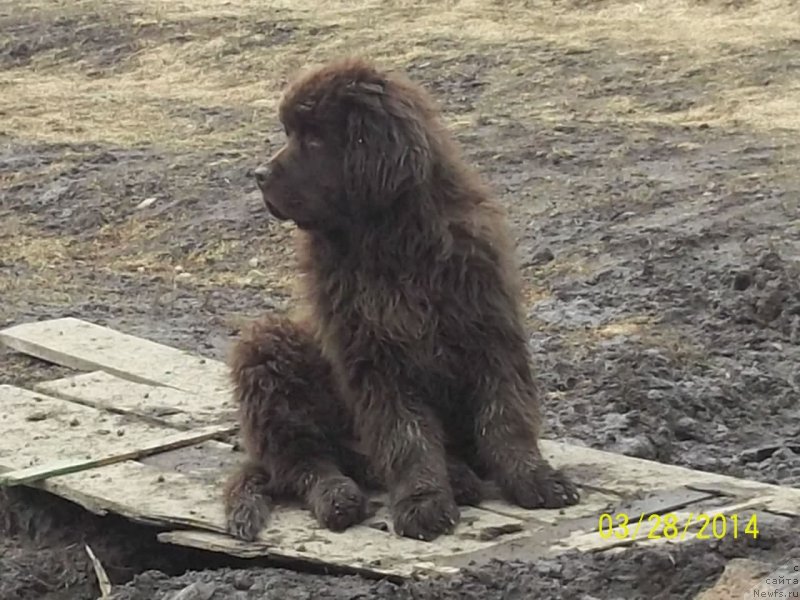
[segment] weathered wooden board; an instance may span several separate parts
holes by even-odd
[[[699,514],[713,515],[717,514],[727,517],[729,530],[727,537],[732,537],[732,514],[739,514],[738,538],[747,537],[743,532],[750,513],[756,512],[759,524],[774,523],[779,520],[787,521],[791,519],[760,511],[764,500],[758,498],[740,502],[736,499],[677,487],[670,490],[654,492],[643,499],[618,504],[606,512],[619,524],[617,517],[623,514],[632,520],[627,536],[622,529],[609,536],[607,528],[600,533],[599,513],[588,517],[537,526],[535,518],[527,520],[530,536],[506,540],[486,551],[479,551],[470,555],[455,555],[439,557],[437,565],[462,568],[472,563],[493,560],[508,560],[549,558],[568,551],[577,550],[584,552],[616,552],[632,545],[649,545],[663,543],[681,543],[697,538],[703,523],[696,520]],[[663,535],[663,519],[665,515],[675,517],[682,527],[692,517],[686,535]],[[644,515],[643,524],[637,533],[636,524],[640,515]],[[710,527],[706,527],[703,539],[713,539],[713,533],[709,536]],[[652,515],[662,516],[658,523],[646,520]]]
[[[34,484],[100,513],[112,512],[169,529],[158,537],[163,541],[246,557],[267,555],[389,575],[406,576],[419,571],[449,572],[474,560],[547,556],[569,549],[613,551],[631,540],[603,539],[597,531],[599,514],[627,513],[631,518],[674,511],[680,518],[698,510],[724,512],[752,509],[793,516],[800,514],[800,490],[758,483],[546,440],[541,443],[544,455],[583,486],[581,504],[561,510],[525,510],[498,500],[485,501],[480,508],[462,509],[462,521],[455,533],[428,543],[395,536],[390,530],[391,519],[385,506],[368,522],[339,534],[320,527],[307,511],[290,506],[279,507],[255,544],[243,543],[225,534],[220,493],[222,481],[238,458],[229,444],[211,441],[176,451],[44,479]],[[0,340],[15,349],[64,365],[95,371],[36,385],[40,393],[0,385],[0,470],[42,468],[58,461],[79,462],[123,454],[164,440],[179,430],[234,422],[225,364],[74,319],[62,319],[13,327],[0,332]],[[645,538],[636,543],[656,543]]]
[[[597,489],[609,490],[622,495],[640,494],[644,491],[652,491],[672,487],[677,483],[692,488],[749,498],[757,496],[764,498],[766,510],[800,516],[800,489],[779,486],[686,468],[548,440],[543,440],[542,453],[556,465],[573,474],[578,482],[587,484]]]
[[[79,504],[98,514],[113,512],[137,521],[165,527],[191,528],[218,533],[224,544],[248,546],[248,556],[271,556],[325,563],[345,568],[367,569],[377,573],[404,576],[416,569],[418,561],[427,562],[438,556],[473,552],[490,547],[508,537],[524,535],[520,530],[523,524],[518,520],[473,508],[464,510],[464,521],[453,534],[429,543],[403,538],[369,525],[374,520],[341,533],[332,532],[319,526],[307,511],[287,506],[276,509],[258,541],[253,544],[243,544],[224,534],[224,518],[221,497],[221,479],[210,481],[174,472],[166,472],[132,460],[106,467],[52,478],[38,483],[40,487]],[[506,536],[494,535],[497,530],[511,530]]]
[[[184,474],[163,471],[132,461],[106,467],[53,478],[40,483],[41,487],[58,492],[98,513],[115,512],[137,520],[159,525],[193,527],[212,532],[225,533],[220,487]],[[256,545],[278,556],[317,559],[346,565],[350,554],[359,554],[366,560],[382,558],[392,562],[407,561],[419,556],[432,556],[476,549],[490,545],[494,540],[482,540],[484,531],[521,525],[520,521],[473,508],[464,510],[464,521],[453,534],[430,543],[404,538],[368,525],[383,518],[378,515],[363,525],[356,526],[347,533],[336,533],[320,527],[307,511],[287,506],[276,509]]]
[[[165,385],[198,393],[206,392],[219,393],[225,391],[224,402],[228,402],[227,370],[222,362],[196,356],[192,354],[73,318],[65,318],[19,325],[0,331],[0,340],[13,348],[61,364],[78,368],[97,368],[125,379],[133,379],[153,385]],[[628,495],[642,490],[661,489],[676,481],[682,481],[689,485],[738,486],[741,491],[761,489],[761,484],[716,475],[556,442],[542,441],[543,451],[557,465],[567,469],[578,481],[601,491]],[[779,493],[772,489],[773,495],[780,495],[786,504],[795,498],[793,491]],[[199,407],[200,418],[211,409],[205,398]],[[62,380],[53,386],[61,393],[66,382]]]
[[[552,511],[530,510],[518,521],[509,524],[485,522],[486,526],[482,530],[463,531],[460,525],[455,535],[471,540],[483,538],[487,543],[482,545],[465,545],[461,543],[445,552],[439,551],[443,541],[455,536],[445,536],[434,541],[430,551],[421,550],[417,556],[421,559],[414,564],[413,572],[420,573],[431,571],[446,573],[465,567],[473,563],[500,558],[511,560],[520,558],[531,559],[550,556],[568,550],[562,540],[566,538],[575,539],[577,543],[585,544],[587,539],[597,535],[598,513],[593,512],[603,498],[603,507],[600,512],[618,513],[621,505],[618,497],[613,505],[605,505],[607,496],[591,491],[587,497],[587,505],[584,511],[574,511],[575,507],[567,508],[561,520],[550,517],[538,518],[541,513],[548,513]],[[191,531],[172,531],[159,534],[159,539],[165,542],[224,553],[243,558],[261,556],[269,548],[261,544],[247,544],[218,533]],[[651,508],[665,511],[674,509],[675,503],[670,495],[665,495],[659,505],[658,498],[651,499]],[[475,520],[476,509],[462,509],[462,520],[467,524]],[[382,521],[386,523],[391,522],[389,513],[384,509],[369,522]],[[360,570],[378,566],[370,550],[370,561],[357,563]],[[404,538],[396,538],[390,543],[394,546],[398,539],[405,543]],[[706,499],[709,494],[699,494]],[[480,509],[488,509],[485,503]],[[521,525],[522,531],[515,531]]]
[[[553,524],[568,520],[577,519],[588,516],[595,516],[619,504],[622,498],[618,495],[586,489],[581,489],[582,498],[579,504],[558,509],[539,509],[533,511],[516,506],[500,500],[486,500],[481,503],[481,508],[520,519],[525,520],[534,520],[539,522]]]
[[[129,381],[101,371],[96,371],[35,384],[35,389],[63,398],[104,409],[147,416],[170,425],[182,428],[191,425],[197,426],[219,422],[224,418],[234,419],[235,415],[226,411],[224,417],[219,417],[219,411],[215,412],[212,399],[204,405],[191,394],[172,388]],[[596,513],[603,508],[618,501],[618,497],[608,494],[586,490],[581,504],[563,509],[547,509],[536,511],[536,519],[551,523]],[[520,519],[530,519],[532,512],[500,501],[488,501],[482,506],[487,510]],[[230,454],[232,447],[218,443],[216,452],[204,448],[203,461],[213,464],[218,463],[220,454]],[[155,457],[150,464],[160,461],[162,457]]]
[[[153,424],[137,419],[100,410],[9,385],[0,385],[0,466],[5,471],[18,470],[67,462],[96,460],[105,457],[125,454],[144,448],[157,446],[176,434],[176,430]],[[217,424],[219,434],[228,428]]]
[[[51,478],[37,483],[36,486],[56,494],[83,506],[96,514],[116,513],[136,521],[160,526],[183,527],[194,527],[221,532],[223,528],[221,497],[222,472],[213,482],[174,472],[164,471],[133,460],[100,468]]]
[[[186,429],[228,423],[238,427],[236,413],[229,400],[222,402],[220,398],[209,397],[164,386],[157,386],[127,380],[103,371],[95,371],[34,384],[34,389],[43,393],[112,412],[131,415],[176,429]],[[239,460],[231,445],[211,440],[195,445],[144,457],[140,461],[160,468],[214,478],[219,472],[231,470]]]
[[[161,470],[178,472],[197,478],[205,479],[209,482],[217,482],[222,474],[227,474],[233,471],[239,464],[242,459],[242,452],[234,450],[233,445],[213,440],[167,452],[150,455],[137,461]]]
[[[323,561],[298,553],[296,560],[328,567],[335,566],[358,573],[406,578],[433,574],[444,575],[457,573],[460,568],[441,563],[441,557],[450,555],[417,556],[412,562],[392,562],[392,557],[380,556],[373,559],[369,548],[364,553],[356,546],[353,550],[354,559],[343,565],[330,561],[326,555]],[[177,530],[159,533],[157,537],[162,542],[235,556],[239,558],[256,558],[269,555],[267,543],[245,543],[217,533],[195,530]],[[462,556],[467,557],[474,555],[466,550]]]
[[[74,318],[68,317],[58,319],[20,324],[0,331],[0,341],[13,349],[47,361],[80,370],[102,370],[123,378],[153,385],[164,385],[190,392],[228,399],[230,387],[227,368],[222,362],[197,356],[191,353]]]
[[[139,415],[173,427],[183,429],[226,422],[236,423],[236,413],[230,399],[223,400],[218,396],[206,397],[199,394],[161,385],[152,385],[125,379],[104,371],[95,371],[34,384],[34,389],[50,395],[110,411]]]
[[[49,478],[96,468],[130,460],[138,460],[154,454],[201,443],[218,436],[232,432],[231,428],[218,425],[205,426],[205,428],[166,434],[159,439],[153,442],[142,441],[137,443],[133,447],[123,451],[119,449],[113,452],[84,459],[69,459],[51,463],[45,462],[39,465],[4,472],[0,472],[0,485],[11,486],[29,484]]]
[[[8,385],[0,387],[0,429],[0,471],[16,471],[39,467],[48,468],[66,461],[91,461],[122,454],[163,443],[177,436],[185,440],[192,432],[180,431]],[[501,535],[520,535],[524,524],[518,519],[475,508],[465,509],[463,521],[453,535],[444,537],[432,544],[408,539],[366,524],[357,527],[346,534],[338,534],[320,527],[307,511],[291,507],[279,507],[261,536],[261,547],[280,557],[325,562],[346,567],[370,568],[376,572],[397,573],[409,571],[417,560],[436,555],[475,551],[493,544]],[[221,533],[225,532],[220,484],[227,473],[221,470],[215,478],[199,477],[160,469],[131,460],[110,465],[47,478],[36,485],[82,505],[88,509],[101,514],[111,511],[141,522],[173,527],[189,527]],[[371,522],[388,521],[383,508]],[[224,431],[224,425],[209,426]]]

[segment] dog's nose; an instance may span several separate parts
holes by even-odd
[[[266,181],[268,177],[270,171],[268,167],[264,166],[258,166],[254,171],[254,176],[256,181],[259,185],[263,185]]]

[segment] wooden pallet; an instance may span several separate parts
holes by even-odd
[[[266,556],[326,565],[349,571],[396,577],[452,572],[468,564],[496,558],[531,558],[553,555],[568,550],[607,551],[631,544],[631,539],[605,538],[598,533],[599,515],[625,513],[631,518],[673,512],[679,515],[756,510],[759,518],[800,515],[800,490],[707,473],[550,441],[543,442],[543,451],[555,465],[565,469],[582,487],[582,503],[563,510],[524,510],[497,500],[485,501],[480,508],[464,508],[458,530],[429,543],[398,537],[386,525],[392,523],[385,507],[366,523],[337,534],[319,527],[306,511],[293,506],[279,507],[256,543],[244,543],[226,535],[220,495],[221,482],[241,457],[230,445],[214,439],[235,429],[235,413],[224,363],[76,319],[65,318],[18,325],[0,331],[0,340],[11,349],[81,371],[74,376],[38,383],[32,390],[0,384],[0,484],[36,486],[77,503],[96,514],[116,513],[135,521],[160,526],[160,541],[246,557]],[[648,540],[645,527],[636,543],[659,543],[665,540]]]

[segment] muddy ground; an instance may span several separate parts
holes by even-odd
[[[242,320],[288,306],[293,264],[289,227],[267,217],[250,174],[256,161],[281,143],[273,100],[286,76],[307,59],[306,49],[317,61],[342,49],[360,48],[408,72],[435,92],[466,153],[509,209],[525,274],[531,345],[547,395],[547,437],[694,468],[790,486],[800,486],[800,140],[792,110],[781,114],[779,101],[798,88],[800,31],[791,4],[770,1],[768,14],[755,2],[688,2],[680,15],[659,2],[644,2],[639,33],[619,36],[615,19],[631,19],[627,3],[518,3],[513,24],[492,13],[476,26],[452,12],[429,31],[403,20],[404,32],[418,31],[413,57],[399,51],[409,42],[390,30],[360,29],[358,12],[256,11],[247,2],[231,3],[220,17],[204,2],[189,3],[174,14],[158,13],[146,2],[115,11],[84,1],[69,9],[55,3],[0,3],[0,65],[8,76],[0,111],[0,325],[71,315],[220,359]],[[762,540],[630,551],[620,557],[568,556],[543,563],[496,563],[451,581],[404,586],[330,575],[301,574],[260,567],[250,571],[212,570],[209,558],[156,545],[150,532],[113,519],[92,519],[68,504],[17,490],[0,500],[0,598],[11,600],[41,598],[85,600],[99,594],[82,545],[89,542],[118,586],[116,600],[158,600],[197,582],[181,598],[638,598],[690,598],[714,580],[732,555],[777,560],[798,554],[797,530],[764,530]],[[0,381],[22,385],[65,374],[58,368],[0,349]],[[156,90],[146,80],[175,55],[218,83],[202,97],[190,74]],[[692,18],[711,20],[702,54],[676,32]],[[291,59],[269,76],[258,61],[279,52]],[[137,101],[151,112],[130,112]]]

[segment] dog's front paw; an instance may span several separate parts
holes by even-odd
[[[323,480],[316,487],[312,495],[311,504],[311,510],[320,524],[330,530],[335,531],[342,531],[364,520],[367,515],[367,500],[362,491],[352,479],[343,476]]]
[[[226,507],[226,526],[229,533],[236,538],[249,542],[255,541],[267,522],[270,514],[270,504],[267,498],[250,497],[231,504]]]
[[[529,468],[524,470],[515,477],[509,479],[501,484],[501,488],[509,501],[526,509],[545,508],[560,508],[577,504],[581,498],[576,486],[569,477],[559,470],[554,469],[546,461],[538,460]]]
[[[454,498],[451,494],[441,490],[430,490],[403,497],[395,502],[392,508],[395,533],[402,536],[426,541],[430,541],[444,534],[452,532],[460,519],[460,512]]]

